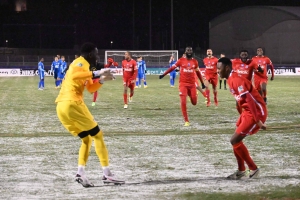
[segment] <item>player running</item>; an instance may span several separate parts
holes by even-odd
[[[237,128],[232,136],[230,141],[232,145],[234,154],[236,158],[238,166],[238,170],[226,178],[230,179],[234,179],[255,178],[259,176],[259,169],[252,159],[246,146],[244,145],[243,140],[246,136],[255,134],[261,129],[265,130],[266,128],[265,122],[267,117],[267,109],[262,97],[254,87],[250,81],[232,70],[232,63],[229,58],[220,58],[217,65],[219,74],[221,78],[226,78],[231,92],[240,106],[244,109],[236,123]],[[249,166],[249,170],[246,170],[245,163]]]
[[[141,55],[139,58],[138,56],[137,62],[138,74],[136,80],[136,84],[135,88],[141,88],[141,84],[142,84],[141,82],[142,80],[144,84],[144,88],[147,88],[146,77],[147,70],[146,68],[146,64]]]
[[[271,77],[271,81],[274,80],[274,67],[271,60],[266,56],[263,55],[263,50],[260,46],[258,49],[257,47],[257,56],[254,56],[252,59],[256,64],[262,68],[263,72],[264,73],[260,73],[256,71],[254,73],[254,83],[255,87],[259,92],[263,98],[266,104],[267,104],[267,84],[268,80],[267,71],[267,66],[270,66],[272,75]]]
[[[203,59],[203,62],[206,68],[205,69],[205,81],[204,81],[206,89],[205,91],[206,93],[207,102],[206,106],[209,107],[211,104],[210,97],[210,93],[209,84],[213,85],[212,86],[214,96],[214,100],[215,106],[218,106],[217,91],[218,76],[217,71],[217,63],[218,59],[217,58],[213,56],[213,53],[212,49],[207,49],[207,57]]]
[[[82,142],[79,150],[78,165],[78,170],[75,179],[76,181],[86,187],[92,187],[94,186],[88,179],[85,172],[85,167],[87,163],[92,143],[94,140],[95,150],[103,170],[103,182],[124,183],[124,181],[118,180],[111,172],[109,166],[109,161],[108,152],[103,137],[103,133],[100,129],[94,118],[83,101],[83,93],[85,88],[90,92],[95,92],[103,85],[104,81],[113,80],[114,76],[109,69],[105,70],[90,71],[90,65],[96,65],[96,56],[98,51],[95,45],[91,43],[85,43],[81,48],[81,56],[72,62],[67,72],[58,96],[55,101],[57,105],[56,109],[58,118],[63,125],[72,135],[80,138]],[[93,83],[92,78],[94,78],[99,76],[99,81]]]
[[[124,109],[127,109],[128,107],[128,87],[130,90],[129,102],[132,102],[133,98],[132,100],[134,94],[135,82],[137,75],[137,65],[136,61],[132,59],[131,54],[131,52],[127,51],[125,53],[125,60],[122,61],[123,75],[123,83],[124,89],[123,93],[124,105]]]
[[[254,71],[258,71],[258,72],[262,73],[263,70],[254,62],[250,59],[248,57],[248,51],[246,50],[241,50],[240,53],[240,58],[232,59],[232,68],[236,73],[245,78],[251,82],[252,80],[253,75]],[[241,108],[237,102],[236,107],[237,110],[241,115],[242,111],[242,106]]]
[[[179,92],[181,105],[181,109],[183,117],[185,122],[184,126],[190,126],[190,124],[187,113],[187,109],[186,100],[188,95],[193,106],[197,104],[197,93],[195,83],[195,74],[194,76],[195,72],[203,85],[203,82],[201,74],[199,70],[198,61],[192,57],[193,53],[192,47],[186,47],[185,54],[186,52],[186,58],[184,57],[180,58],[172,67],[167,69],[163,74],[159,76],[159,79],[161,79],[166,75],[174,70],[178,67],[180,68],[179,88]]]

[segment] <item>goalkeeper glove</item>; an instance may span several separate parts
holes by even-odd
[[[163,75],[159,75],[159,79],[161,79],[166,75],[161,74]]]
[[[96,78],[102,76],[107,76],[111,74],[112,73],[109,68],[107,69],[105,69],[93,71],[92,70],[93,78]]]

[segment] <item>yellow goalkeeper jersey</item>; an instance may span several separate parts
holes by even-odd
[[[92,73],[90,70],[90,65],[81,55],[80,57],[76,59],[71,63],[63,81],[62,82],[62,86],[60,90],[59,94],[55,101],[56,103],[58,102],[71,100],[74,101],[82,100],[83,102],[83,92],[85,87],[86,87],[88,91],[92,93],[98,90],[101,86],[102,85],[98,82],[93,83],[92,78]]]

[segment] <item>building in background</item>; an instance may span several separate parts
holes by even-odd
[[[265,6],[252,6],[250,7],[245,7],[233,10],[217,17],[210,21],[209,26],[209,47],[213,49],[215,53],[225,52],[228,57],[237,57],[240,50],[243,49],[247,49],[252,56],[256,55],[256,48],[261,46],[264,50],[264,53],[272,59],[273,63],[278,64],[300,64],[300,39],[300,7]]]

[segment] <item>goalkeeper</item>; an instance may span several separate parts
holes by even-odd
[[[57,105],[56,109],[58,118],[65,128],[74,136],[78,136],[82,142],[79,150],[78,165],[78,170],[75,177],[76,181],[86,187],[92,187],[94,186],[88,179],[85,173],[85,166],[86,166],[93,140],[94,140],[95,150],[103,170],[103,180],[118,183],[124,183],[124,181],[120,181],[115,178],[111,172],[109,166],[109,158],[107,149],[103,139],[103,133],[96,122],[95,123],[94,118],[83,101],[83,92],[85,87],[90,92],[96,92],[102,85],[106,81],[115,79],[110,69],[91,71],[89,66],[96,65],[96,56],[98,51],[95,45],[91,43],[85,43],[81,48],[81,56],[72,62],[67,72],[59,94],[55,101]],[[96,77],[99,77],[99,81],[94,83],[91,79]]]

